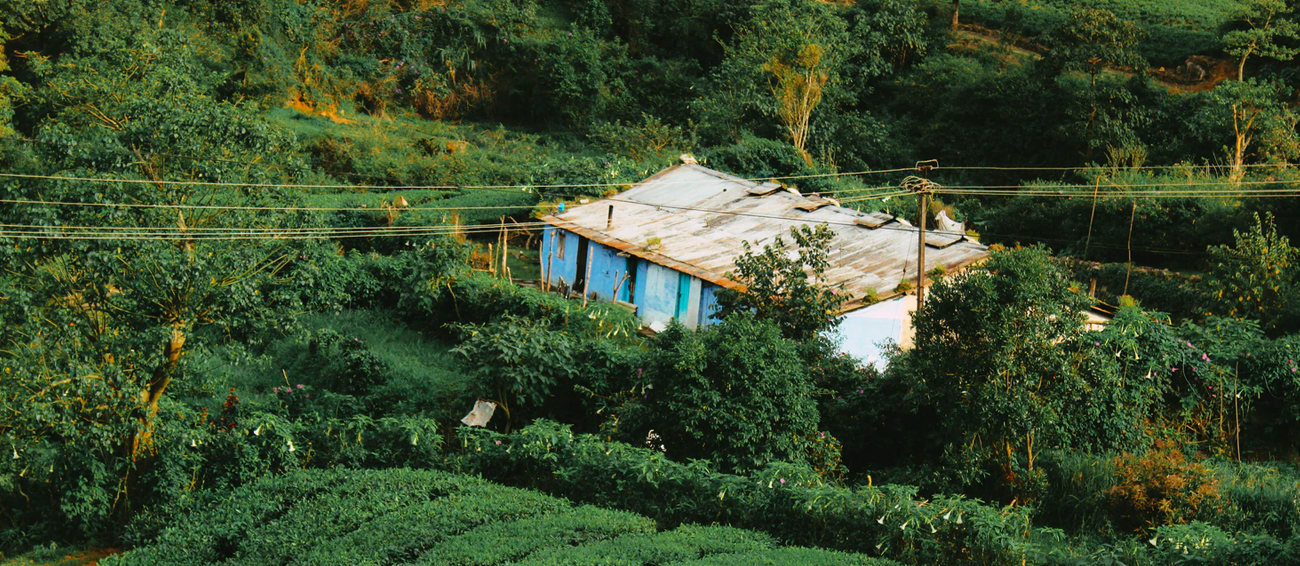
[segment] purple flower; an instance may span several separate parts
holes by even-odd
[[[496,440],[495,443],[496,445],[500,445],[503,443],[499,440]]]
[[[864,390],[861,390],[860,388],[859,393],[860,394],[864,393]]]
[[[783,478],[780,478],[780,483],[783,484],[787,481]]]

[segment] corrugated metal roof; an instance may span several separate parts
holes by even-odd
[[[741,253],[743,240],[758,250],[780,235],[792,252],[796,249],[789,233],[794,226],[826,223],[836,235],[830,245],[830,264],[822,284],[843,287],[855,300],[846,305],[845,311],[861,306],[860,299],[874,289],[880,298],[890,297],[901,280],[916,278],[917,228],[883,213],[865,213],[830,204],[823,199],[804,197],[785,190],[774,190],[769,183],[761,185],[694,164],[683,164],[666,169],[614,197],[576,206],[542,220],[630,254],[732,289],[741,287],[724,275],[734,269],[734,258]],[[986,247],[958,233],[927,233],[926,271],[940,265],[952,271],[987,257]],[[613,209],[612,225],[606,226],[611,205]]]

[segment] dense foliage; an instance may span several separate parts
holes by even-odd
[[[132,548],[118,563],[660,563],[1065,564],[1283,564],[1300,557],[1300,474],[1292,465],[1300,432],[1297,182],[1300,15],[1282,0],[1207,1],[679,0],[236,0],[0,0],[0,482],[0,553],[60,543]],[[849,298],[824,284],[833,238],[814,222],[792,222],[790,238],[745,242],[730,276],[742,286],[720,291],[718,324],[695,330],[676,325],[648,340],[631,310],[537,290],[536,218],[569,203],[616,194],[685,154],[708,166],[918,222],[917,200],[897,189],[919,161],[938,158],[932,207],[996,250],[984,264],[936,277],[914,319],[914,341],[877,368],[837,352],[831,330]],[[459,419],[480,399],[499,407],[486,431],[463,428]],[[466,472],[598,506],[580,508],[536,492],[504,488],[451,473]],[[1084,324],[1089,309],[1109,315],[1104,327]]]
[[[770,536],[721,526],[684,526],[657,533],[654,521],[631,513],[579,506],[534,492],[496,485],[472,477],[441,472],[404,470],[376,471],[338,469],[333,471],[298,472],[256,482],[200,505],[176,510],[182,518],[160,535],[155,543],[103,562],[115,565],[199,565],[224,563],[232,559],[260,564],[533,564],[542,565],[606,563],[633,564],[851,564],[867,566],[888,566],[891,562],[858,555],[815,549],[776,546]]]

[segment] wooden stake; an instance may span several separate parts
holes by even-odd
[[[1239,398],[1239,372],[1239,362],[1237,363],[1237,369],[1234,373],[1234,413],[1236,445],[1236,452],[1237,460],[1240,464],[1241,459],[1240,442]]]
[[[549,280],[552,276],[552,264],[556,246],[556,241],[558,230],[552,230],[552,237],[550,240],[550,249],[547,255],[546,271],[544,276],[546,280],[546,289],[550,291],[550,285]]]
[[[593,261],[591,245],[589,240],[588,245],[588,254],[583,285],[583,308],[587,306],[589,295],[590,295],[589,290],[591,286],[590,278],[591,268]]]
[[[508,282],[513,282],[508,267],[508,234],[503,216],[502,221],[502,257],[501,264],[502,272]]]
[[[1132,254],[1131,241],[1136,209],[1136,200],[1134,200],[1132,205],[1130,221],[1130,225],[1128,233],[1127,248],[1127,254],[1126,277],[1123,292],[1121,296],[1127,296],[1127,292],[1131,273],[1132,261]]]

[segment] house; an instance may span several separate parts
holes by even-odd
[[[799,225],[827,224],[835,233],[822,285],[841,288],[851,296],[843,307],[842,350],[874,364],[881,360],[881,344],[887,340],[910,346],[910,316],[916,305],[916,297],[895,291],[905,279],[915,284],[918,230],[907,222],[884,213],[866,213],[838,206],[833,200],[801,195],[774,182],[757,183],[686,162],[662,171],[615,196],[572,207],[546,217],[541,252],[543,277],[550,285],[580,291],[597,300],[616,301],[632,306],[647,326],[658,331],[674,318],[690,328],[715,323],[716,291],[720,288],[744,288],[727,277],[746,240],[756,250],[781,236],[794,253],[790,230]],[[926,271],[942,266],[952,272],[988,257],[987,248],[959,231],[926,231]]]

